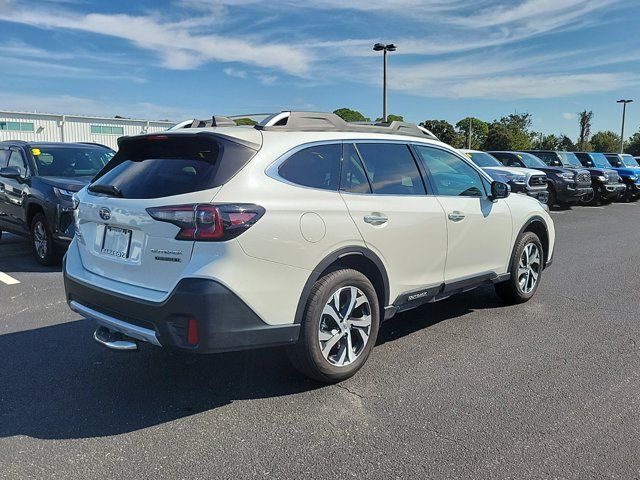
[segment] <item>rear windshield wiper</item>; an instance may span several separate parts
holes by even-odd
[[[113,185],[94,184],[88,187],[88,190],[95,193],[99,193],[104,194],[115,197],[122,198],[123,196],[122,191],[117,187]]]

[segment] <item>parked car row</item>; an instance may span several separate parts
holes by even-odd
[[[587,152],[544,151],[540,150],[522,151],[494,151],[484,152],[472,150],[460,150],[496,180],[504,181],[510,185],[513,192],[526,194],[552,206],[568,207],[579,204],[588,205],[597,205],[620,201],[632,201],[640,198],[640,166],[633,156],[626,154],[607,154]]]
[[[208,125],[121,138],[117,154],[96,146],[76,145],[70,157],[54,150],[62,145],[2,145],[12,153],[0,174],[12,193],[13,213],[2,217],[2,228],[33,233],[37,257],[43,262],[38,224],[44,228],[47,241],[54,232],[76,232],[64,258],[63,273],[69,308],[98,324],[93,339],[113,350],[135,350],[141,342],[190,353],[209,353],[272,346],[285,346],[297,370],[321,382],[337,382],[354,374],[363,366],[376,342],[380,323],[400,312],[487,284],[494,285],[497,295],[508,304],[527,302],[537,291],[544,271],[553,261],[556,229],[546,207],[539,200],[543,173],[508,169],[503,179],[536,198],[512,194],[508,184],[494,179],[467,157],[416,125],[400,122],[371,125],[350,125],[334,114],[281,111],[254,127],[239,127],[219,116]],[[41,197],[39,183],[50,185],[61,199],[34,216],[29,206]],[[73,213],[72,228],[46,209]],[[86,188],[69,179],[92,178]]]

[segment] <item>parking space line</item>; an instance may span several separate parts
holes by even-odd
[[[21,282],[16,279],[2,272],[0,272],[0,282],[2,282],[8,285],[11,285],[18,284]]]

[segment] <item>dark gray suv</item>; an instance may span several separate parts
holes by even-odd
[[[52,265],[59,262],[62,253],[74,235],[72,195],[87,184],[116,153],[103,145],[79,143],[30,143],[19,141],[0,142],[0,235],[5,231],[31,238],[37,260],[44,265]]]

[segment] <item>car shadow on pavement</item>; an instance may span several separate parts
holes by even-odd
[[[61,265],[48,267],[40,265],[37,261],[30,242],[28,239],[14,235],[3,233],[0,243],[0,271],[10,274],[13,273],[31,273],[54,272],[61,272]]]
[[[188,356],[145,345],[136,353],[121,353],[109,351],[91,340],[95,325],[91,321],[79,320],[53,326],[7,334],[0,336],[0,438],[21,435],[43,439],[73,439],[117,435],[161,424],[226,405],[236,400],[256,399],[284,396],[322,387],[300,376],[289,364],[284,351],[278,349],[242,352],[219,355]]]
[[[473,290],[462,294],[455,295],[448,299],[439,302],[426,304],[416,309],[398,314],[391,319],[383,323],[378,336],[377,345],[397,340],[401,338],[439,323],[446,320],[452,320],[477,310],[505,307],[496,295],[492,286],[481,286]]]
[[[270,349],[213,355],[185,355],[145,345],[136,353],[121,353],[109,351],[91,340],[95,325],[92,321],[80,320],[36,329],[0,335],[0,438],[21,435],[43,439],[75,439],[116,435],[150,427],[221,407],[236,401],[286,396],[324,387],[297,373],[290,365],[283,349]],[[436,304],[429,304],[410,312],[399,314],[381,326],[378,344],[394,341],[445,320],[455,319],[472,311],[502,305],[489,287],[482,287],[476,290]]]

